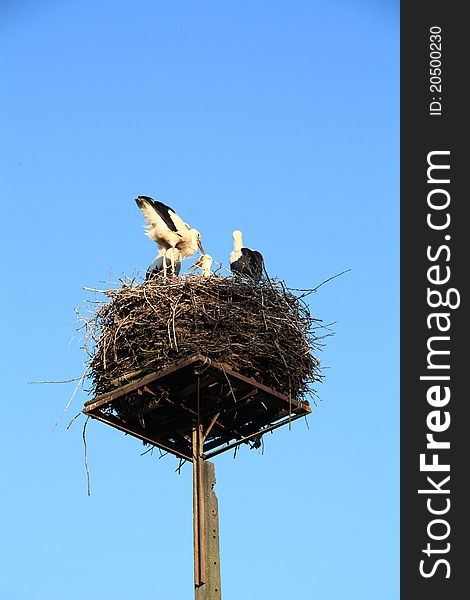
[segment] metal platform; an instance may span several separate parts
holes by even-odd
[[[190,461],[194,459],[194,429],[200,430],[200,441],[198,455],[205,460],[245,442],[255,441],[263,434],[311,413],[309,402],[299,402],[227,367],[198,354],[160,372],[153,373],[86,402],[83,413],[177,456]]]

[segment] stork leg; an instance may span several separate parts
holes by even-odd
[[[163,255],[163,259],[162,263],[163,269],[163,276],[166,281],[167,275],[167,270],[166,255],[166,251]]]

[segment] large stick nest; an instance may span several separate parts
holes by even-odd
[[[94,395],[103,394],[136,377],[159,371],[196,354],[204,355],[297,400],[314,391],[313,384],[322,380],[316,354],[321,346],[315,332],[321,327],[320,321],[311,316],[308,305],[280,282],[266,281],[256,283],[235,277],[219,277],[185,276],[167,278],[159,277],[135,284],[122,283],[122,288],[106,291],[108,298],[99,303],[91,318],[84,318],[87,331],[85,347],[89,355],[88,372]]]

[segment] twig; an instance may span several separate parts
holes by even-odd
[[[29,381],[26,383],[31,384],[58,384],[67,383],[75,381],[78,381],[82,379],[82,377],[78,378],[77,376],[77,378],[67,379],[68,380],[53,381],[49,381],[45,380],[41,381]]]
[[[115,290],[109,290],[111,289],[104,290],[93,288],[87,287],[83,287],[83,290],[87,291],[91,291],[97,293],[102,293],[107,294],[111,292],[115,292]]]
[[[70,406],[73,399],[80,386],[84,379],[88,369],[88,366],[84,371],[77,384],[72,395],[71,396],[67,404],[58,418],[52,429],[53,432],[57,426],[64,415],[67,411]]]
[[[78,414],[73,417],[73,418],[67,426],[66,429],[68,430],[71,426],[74,421],[83,413],[81,412],[78,413]]]
[[[86,429],[88,421],[90,417],[88,415],[85,421],[82,433],[82,437],[84,446],[84,462],[86,470],[87,476],[87,491],[89,497],[91,495],[90,478],[90,474],[87,461],[87,452],[86,433]]]
[[[321,286],[334,279],[346,273],[351,271],[353,269],[347,269],[335,275],[334,275],[320,283],[319,285],[312,289],[308,290],[304,290],[296,288],[291,288],[297,291],[301,291],[306,292],[297,298],[301,299],[317,291]]]
[[[181,469],[184,464],[185,464],[186,460],[187,459],[180,458],[179,460],[179,464],[176,470],[174,471],[178,473],[179,476],[181,473]]]

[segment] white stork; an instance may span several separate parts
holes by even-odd
[[[188,258],[197,252],[198,247],[204,253],[200,238],[200,233],[183,221],[179,215],[170,207],[147,196],[140,196],[135,199],[138,206],[142,212],[146,222],[146,235],[152,239],[158,244],[161,255],[170,259],[172,271],[175,274],[175,261],[178,257],[174,254],[178,251],[180,259]],[[166,276],[166,261],[162,261],[163,272]],[[172,248],[172,252],[167,252]]]
[[[204,254],[189,268],[194,269],[198,268],[202,270],[202,276],[206,277],[210,277],[212,273],[211,266],[213,262],[213,258],[208,254]]]
[[[243,247],[242,233],[239,229],[232,232],[232,235],[234,243],[234,248],[229,257],[230,263],[231,273],[244,275],[255,281],[259,281],[261,279],[263,270],[263,258],[260,252],[249,248]]]
[[[174,275],[179,275],[182,264],[181,256],[179,252],[176,248],[169,248],[164,255],[161,251],[149,266],[146,273],[146,279],[152,278],[162,273],[165,275],[167,270],[171,270],[172,266],[172,258],[173,256]]]

